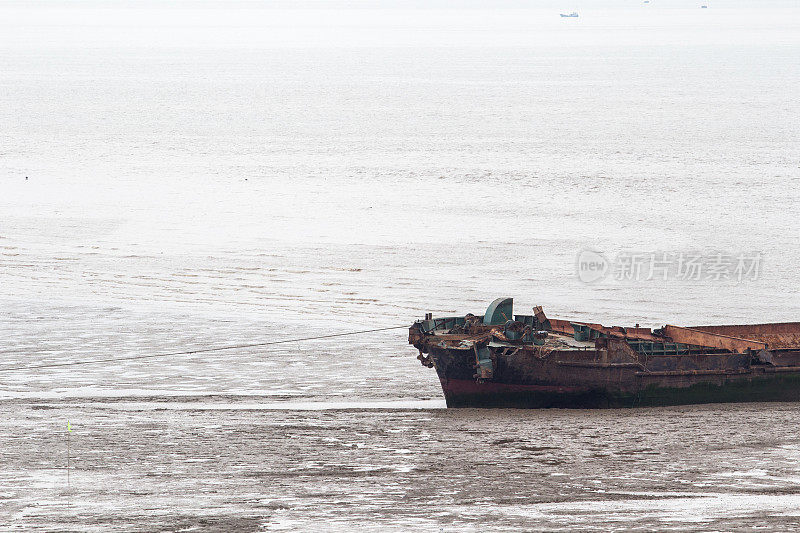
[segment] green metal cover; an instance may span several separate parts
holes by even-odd
[[[487,325],[498,325],[503,324],[507,321],[513,319],[513,298],[498,298],[490,304],[484,316],[483,323]]]

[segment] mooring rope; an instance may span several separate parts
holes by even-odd
[[[25,366],[0,368],[0,372],[8,372],[47,368],[73,366],[100,363],[124,361],[194,354],[254,347],[260,347],[279,344],[331,338],[336,337],[354,335],[405,328],[409,328],[409,325],[404,325],[332,334],[309,337],[288,339],[248,344],[231,345],[211,348],[207,348],[185,351],[173,352],[154,354],[144,354],[122,357],[88,360]]]

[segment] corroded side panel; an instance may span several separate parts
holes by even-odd
[[[800,348],[800,322],[790,322],[788,323],[780,323],[745,325],[697,326],[691,329],[717,334],[743,338],[766,343],[770,349],[795,348]]]
[[[484,380],[475,379],[475,359],[473,350],[442,348],[431,345],[430,349],[448,406],[491,407],[631,407],[641,405],[671,405],[701,403],[763,401],[800,401],[800,367],[750,366],[750,358],[742,354],[714,354],[706,356],[660,357],[637,362],[633,360],[634,353],[624,360],[609,355],[608,350],[575,350],[551,351],[545,354],[534,350],[493,347],[490,351],[494,366],[493,378]]]

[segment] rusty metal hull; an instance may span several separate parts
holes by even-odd
[[[658,329],[612,326],[547,317],[541,307],[534,307],[532,315],[512,315],[513,299],[500,297],[491,304],[483,316],[468,314],[462,317],[433,318],[430,313],[409,328],[409,342],[419,350],[418,358],[424,366],[435,368],[449,407],[564,407],[587,408],[648,406],[727,402],[774,401],[800,401],[800,322],[766,324],[684,327],[668,325]]]
[[[611,408],[733,402],[800,401],[800,367],[788,368],[784,371],[777,371],[770,367],[686,371],[666,370],[650,375],[633,366],[604,366],[585,367],[559,364],[555,361],[541,363],[535,371],[512,368],[506,370],[505,374],[490,381],[478,381],[474,379],[469,357],[463,350],[432,349],[431,353],[448,407],[495,408]],[[547,377],[533,379],[532,373]]]

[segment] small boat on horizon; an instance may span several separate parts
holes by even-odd
[[[560,16],[560,17],[565,18],[575,18],[579,17],[579,16],[578,12],[574,11],[568,14],[561,13]]]

